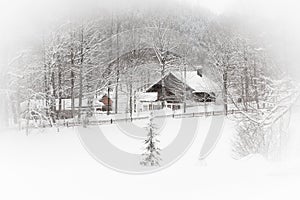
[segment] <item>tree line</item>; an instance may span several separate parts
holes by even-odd
[[[103,13],[68,21],[52,28],[38,39],[35,45],[21,51],[9,62],[4,79],[7,86],[7,95],[11,118],[16,124],[23,118],[27,119],[27,124],[33,116],[52,124],[63,117],[62,106],[62,99],[71,99],[70,115],[79,121],[83,120],[83,99],[87,99],[88,108],[85,112],[87,117],[92,116],[93,100],[97,95],[105,93],[110,97],[115,95],[114,112],[118,112],[118,97],[120,91],[125,92],[128,97],[128,112],[132,115],[134,107],[133,97],[135,91],[139,88],[147,88],[153,81],[163,77],[170,71],[179,70],[183,72],[187,70],[195,70],[195,66],[202,65],[206,74],[217,83],[222,94],[221,100],[224,105],[224,113],[227,114],[229,109],[233,107],[243,113],[233,117],[238,122],[239,141],[249,146],[249,140],[254,139],[251,149],[247,149],[240,153],[259,151],[267,146],[263,131],[266,124],[265,116],[271,116],[276,119],[272,109],[293,93],[294,86],[284,73],[280,65],[269,50],[269,44],[265,43],[265,36],[246,27],[243,21],[229,16],[216,16],[206,11],[187,8],[170,7],[145,10],[133,10],[115,13]],[[45,102],[45,107],[30,107],[31,101],[41,100]],[[251,109],[257,109],[257,113],[251,114],[246,112]],[[165,94],[164,79],[162,79],[162,94]],[[250,137],[245,133],[254,132]],[[260,141],[256,136],[260,132]],[[20,109],[25,102],[25,109]],[[111,112],[108,107],[107,115]]]

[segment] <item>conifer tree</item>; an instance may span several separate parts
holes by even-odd
[[[148,129],[148,133],[147,138],[144,143],[145,147],[144,153],[142,155],[142,159],[140,163],[141,165],[146,166],[159,166],[161,161],[160,152],[161,151],[159,147],[158,146],[159,142],[160,142],[158,138],[159,134],[156,131],[157,129],[154,122],[154,116],[152,112],[151,112],[149,117],[149,121],[147,129]]]

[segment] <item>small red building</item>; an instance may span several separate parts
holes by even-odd
[[[105,105],[102,106],[102,111],[108,111],[106,110],[112,111],[113,100],[112,102],[111,98],[107,98],[109,97],[105,94],[101,99],[100,102],[101,102]]]

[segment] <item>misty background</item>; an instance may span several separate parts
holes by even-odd
[[[262,34],[265,38],[267,43],[272,44],[269,48],[285,67],[286,72],[296,79],[300,80],[300,69],[298,66],[298,52],[300,52],[300,30],[299,26],[300,22],[299,3],[295,0],[190,0],[168,0],[164,1],[154,0],[68,0],[2,0],[0,3],[0,50],[1,70],[15,57],[20,50],[25,49],[41,41],[43,35],[50,31],[54,27],[68,22],[74,20],[79,20],[100,13],[110,15],[125,10],[137,10],[142,12],[143,9],[151,9],[177,6],[188,6],[199,10],[199,12],[210,12],[212,16],[223,18],[228,16],[237,20],[247,28],[257,30],[256,34]]]

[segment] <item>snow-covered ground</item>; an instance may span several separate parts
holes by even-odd
[[[223,134],[216,148],[206,160],[198,161],[200,150],[211,121],[211,117],[201,119],[197,138],[191,147],[183,157],[171,167],[153,174],[145,175],[129,175],[116,172],[103,166],[91,157],[81,144],[74,128],[62,128],[58,134],[55,129],[47,129],[42,132],[35,130],[28,136],[13,129],[9,130],[1,130],[0,139],[0,199],[28,199],[32,200],[61,199],[129,199],[133,200],[138,199],[187,199],[191,200],[208,199],[252,200],[283,199],[300,199],[298,188],[300,181],[300,137],[298,133],[300,114],[300,108],[296,107],[293,111],[290,129],[291,137],[286,159],[281,162],[268,162],[259,156],[254,156],[238,161],[231,158],[231,143],[234,132],[233,123],[227,120],[223,128]],[[111,143],[128,152],[138,152],[141,144],[132,138],[126,136],[118,129],[117,125],[103,125],[103,129],[110,133],[105,135]],[[173,139],[181,119],[170,119],[165,121],[162,127],[161,145],[165,146]],[[135,121],[136,125],[143,127],[145,123],[141,121]]]

